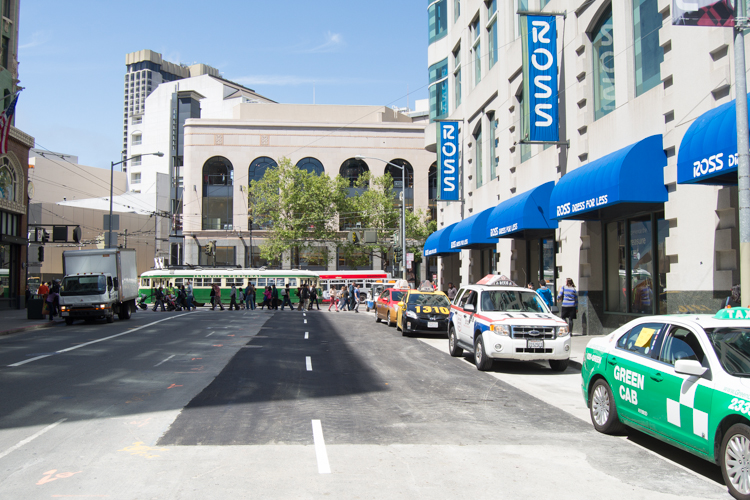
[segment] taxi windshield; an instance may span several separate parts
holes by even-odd
[[[721,328],[707,328],[706,332],[710,341],[723,368],[729,374],[744,377],[750,377],[750,327],[723,327]]]
[[[481,294],[481,306],[483,311],[492,312],[531,312],[544,313],[548,312],[539,295],[534,291],[525,292],[513,290],[493,290],[491,291],[483,291]]]
[[[413,293],[409,295],[408,301],[408,305],[414,305],[438,307],[450,307],[450,304],[446,296],[437,294],[415,294]]]

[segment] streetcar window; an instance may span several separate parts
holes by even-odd
[[[265,287],[266,285],[266,278],[257,278],[257,285],[255,286],[261,287]]]
[[[287,279],[290,286],[291,287],[296,287],[298,286],[297,282],[297,278],[293,277]]]
[[[220,278],[213,278],[213,282],[214,284],[221,285],[222,283],[222,279]]]
[[[178,286],[183,284],[183,278],[175,278],[174,283],[177,287]]]
[[[144,287],[148,287],[150,284],[150,280],[147,278],[142,278],[142,286]]]

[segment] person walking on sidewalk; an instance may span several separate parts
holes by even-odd
[[[46,303],[49,315],[49,321],[53,321],[53,319],[56,313],[55,302],[57,300],[58,294],[54,286],[47,296]]]
[[[360,292],[359,288],[357,283],[357,285],[354,285],[354,290],[353,297],[354,305],[353,309],[355,313],[359,313],[358,309],[360,304]]]
[[[230,301],[229,310],[239,310],[239,308],[237,302],[237,291],[236,286],[237,285],[233,284],[232,285],[230,293]]]
[[[155,300],[153,308],[154,313],[155,312],[160,304],[161,307],[161,311],[165,313],[166,309],[164,303],[164,295],[163,288],[160,286],[156,291],[155,296]]]
[[[539,287],[536,291],[543,299],[548,306],[548,307],[552,307],[554,304],[552,292],[547,288],[545,279],[539,280]]]
[[[273,309],[276,310],[279,308],[279,298],[278,291],[275,284],[273,284],[271,289],[271,293],[272,303]]]
[[[193,302],[194,298],[192,283],[188,280],[187,285],[185,288],[186,294],[186,303],[188,311],[194,310],[197,308]]]
[[[249,282],[245,290],[245,294],[246,308],[252,310],[256,309],[256,290],[251,280]]]
[[[212,308],[212,310],[214,309],[217,304],[223,312],[224,309],[221,297],[221,290],[218,284],[214,284],[213,286],[214,296],[214,308]]]
[[[291,311],[292,310],[293,312],[294,308],[290,299],[290,287],[288,283],[287,283],[282,291],[282,300],[281,309],[283,312],[285,305],[288,305]]]
[[[562,300],[561,314],[561,318],[565,320],[568,324],[570,334],[572,335],[573,323],[577,316],[578,300],[578,294],[574,283],[571,278],[566,278],[566,283],[560,290],[558,296],[558,300]]]
[[[302,286],[302,287],[300,299],[300,304],[301,310],[306,311],[308,307],[309,303],[309,289],[308,289],[306,284]]]
[[[310,290],[310,304],[309,309],[312,310],[313,306],[314,303],[318,309],[316,310],[320,310],[318,299],[318,290],[315,286],[314,284],[313,284]]]
[[[337,312],[341,312],[339,311],[344,310],[346,311],[348,306],[349,294],[346,286],[342,285],[341,289],[341,293]]]
[[[270,286],[266,286],[263,296],[265,297],[261,306],[261,310],[265,307],[269,308],[266,310],[271,310],[272,306],[271,304],[272,298],[271,288]]]
[[[329,295],[330,297],[330,301],[328,311],[330,312],[332,307],[335,307],[335,310],[338,311],[338,293],[336,289],[335,288],[331,288]]]

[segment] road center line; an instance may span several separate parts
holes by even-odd
[[[309,337],[309,332],[305,332],[305,337],[303,338],[308,339]]]
[[[51,424],[29,437],[21,441],[15,445],[1,453],[0,454],[0,459],[1,459],[16,450],[27,444],[55,427],[66,420],[68,418],[64,418],[52,424]],[[322,438],[322,430],[321,432],[321,440]]]
[[[217,332],[213,331],[210,333],[205,337],[209,337],[215,333]]]
[[[156,324],[183,316],[190,314],[191,313],[186,313],[180,315],[168,317],[133,329],[128,331],[92,341],[57,351],[51,354],[40,356],[9,365],[7,367],[15,367],[54,355],[67,352],[97,343],[119,337],[123,335],[129,334]]]
[[[324,440],[321,422],[320,420],[312,420],[312,424],[314,443],[319,473],[324,474],[330,474],[331,472]]]
[[[176,355],[172,355],[168,357],[155,365],[153,366],[156,367],[157,367],[169,360],[173,358]]]
[[[302,320],[304,321],[304,324],[307,324],[307,319]]]
[[[305,315],[307,314],[303,312],[303,317],[307,316]]]
[[[311,358],[312,357],[308,356],[306,358],[306,365],[307,371],[312,371],[312,367]]]

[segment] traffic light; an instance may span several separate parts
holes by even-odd
[[[42,229],[42,237],[41,242],[43,246],[45,244],[50,241],[49,240],[50,236],[48,231],[46,229]]]
[[[210,244],[210,255],[215,255],[216,251],[216,241],[211,241]]]
[[[401,247],[398,246],[394,248],[394,260],[399,263],[402,262],[403,252]]]
[[[43,262],[44,260],[44,248],[43,246],[39,246],[38,249],[38,257],[37,261],[39,262]]]
[[[81,228],[82,227],[78,226],[74,228],[73,233],[73,240],[76,244],[81,242],[82,233]]]

